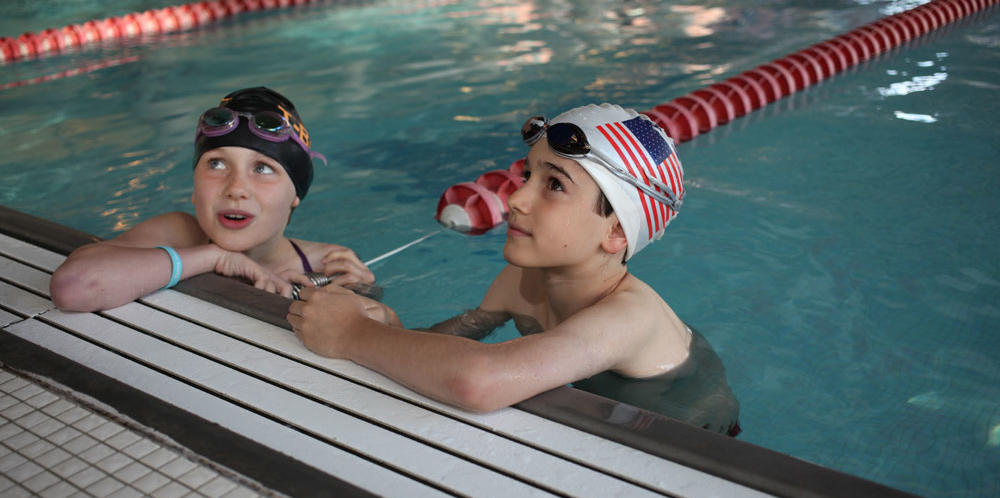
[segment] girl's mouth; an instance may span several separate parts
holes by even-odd
[[[251,223],[254,217],[254,216],[244,212],[232,211],[223,211],[218,214],[218,220],[224,227],[232,229],[240,229],[245,227]]]

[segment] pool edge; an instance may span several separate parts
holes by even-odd
[[[815,464],[772,450],[695,427],[652,412],[641,410],[652,416],[653,422],[645,429],[634,429],[587,414],[608,412],[619,402],[569,387],[560,387],[514,405],[519,409],[585,432],[593,434],[700,471],[774,495],[803,497],[848,496],[866,497],[916,496],[891,487]],[[174,289],[285,329],[291,329],[284,317],[290,300],[261,291],[232,279],[213,274],[204,274],[182,282]],[[0,205],[0,233],[33,243],[57,253],[67,254],[77,247],[100,239],[90,234]],[[133,403],[116,400],[120,396],[108,395],[106,389],[90,388],[96,392],[82,390],[132,417]],[[23,370],[42,369],[37,374],[46,375],[43,367],[24,361]],[[133,389],[139,395],[146,395]]]

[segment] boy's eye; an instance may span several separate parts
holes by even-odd
[[[557,179],[555,178],[550,178],[548,184],[549,189],[552,190],[557,191],[561,191],[563,190],[563,186],[561,182]]]
[[[226,167],[224,162],[220,159],[210,159],[208,163],[208,168],[214,170],[223,169]]]
[[[276,173],[275,171],[270,165],[259,163],[255,168],[255,172],[259,174],[263,174],[267,175]]]

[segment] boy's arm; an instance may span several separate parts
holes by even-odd
[[[349,291],[328,287],[319,289],[303,289],[304,300],[292,304],[287,317],[298,337],[313,351],[325,356],[348,359],[379,372],[425,395],[471,411],[490,411],[511,405],[534,395],[611,368],[621,360],[620,355],[629,348],[617,344],[621,338],[626,342],[635,342],[616,335],[630,325],[615,317],[619,311],[625,316],[635,315],[633,310],[615,310],[604,302],[581,311],[552,330],[497,344],[486,344],[456,336],[412,331],[390,326],[367,318],[361,302]]]
[[[415,329],[422,331],[427,331],[479,340],[485,337],[491,332],[502,325],[512,317],[507,311],[509,307],[503,298],[515,289],[518,277],[508,264],[493,281],[479,307],[465,311],[461,314],[433,325],[426,329]]]
[[[459,315],[433,325],[425,330],[430,332],[463,337],[475,340],[480,340],[510,319],[510,315],[503,311],[487,311],[480,308],[466,310]]]

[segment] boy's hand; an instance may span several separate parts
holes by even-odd
[[[243,278],[252,282],[255,288],[282,295],[291,298],[292,287],[290,282],[260,265],[242,253],[223,251],[215,265],[214,272],[226,276]]]
[[[286,316],[298,338],[312,351],[325,356],[339,358],[347,358],[346,348],[350,341],[350,335],[360,330],[362,322],[368,319],[391,325],[401,326],[398,317],[392,309],[382,303],[356,294],[335,284],[320,288],[303,288],[300,292],[300,300],[292,303]]]
[[[323,267],[322,271],[326,274],[333,276],[332,283],[338,285],[345,285],[351,283],[359,283],[372,284],[375,280],[374,274],[366,267],[352,249],[334,244],[329,244],[330,249],[322,259]]]

